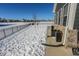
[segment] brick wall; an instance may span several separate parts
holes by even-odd
[[[66,47],[72,47],[76,48],[77,46],[77,30],[68,30],[67,34],[66,45],[65,43]]]

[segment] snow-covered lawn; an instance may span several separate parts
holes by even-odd
[[[41,45],[42,42],[46,42],[47,27],[47,26],[48,25],[32,25],[14,34],[7,38],[0,41],[0,55],[1,55],[5,56],[3,55],[7,56],[6,55],[10,56],[14,55],[15,56],[41,56],[45,55],[45,46]]]

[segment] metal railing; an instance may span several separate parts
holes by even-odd
[[[17,33],[16,32],[21,30],[29,26],[30,25],[32,24],[27,24],[23,25],[13,26],[8,28],[0,29],[0,40],[1,40],[13,34],[13,33]]]

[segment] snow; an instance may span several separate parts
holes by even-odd
[[[3,56],[44,56],[45,54],[45,46],[44,46],[40,43],[44,42],[45,44],[46,40],[47,35],[46,37],[47,31],[47,26],[49,25],[44,24],[46,25],[42,24],[44,25],[32,25],[14,34],[9,37],[6,38],[0,41],[0,55]]]

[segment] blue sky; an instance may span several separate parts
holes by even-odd
[[[36,14],[38,20],[39,19],[46,19],[46,20],[54,18],[53,17],[53,12],[52,14],[53,8],[53,4],[49,3],[21,3],[17,4],[11,3],[13,4],[9,3],[5,4],[6,3],[2,4],[0,2],[0,17],[5,18],[18,19],[24,19],[22,18],[28,19],[32,19],[33,15]]]

